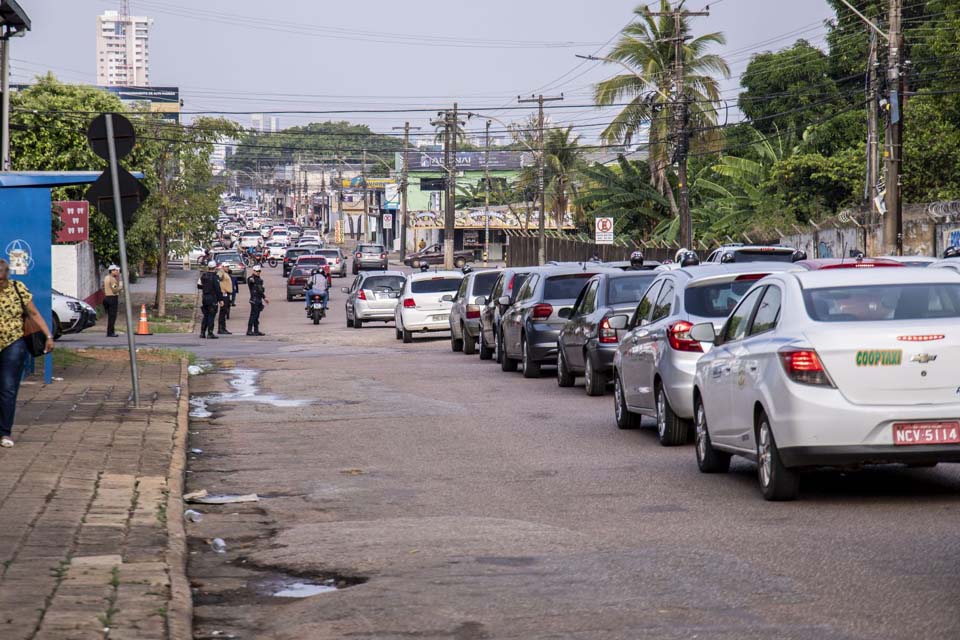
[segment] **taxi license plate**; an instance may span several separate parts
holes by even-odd
[[[960,422],[933,422],[897,423],[893,424],[893,437],[895,445],[920,445],[960,443]]]

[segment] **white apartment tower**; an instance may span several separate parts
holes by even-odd
[[[96,51],[97,59],[97,84],[101,86],[150,86],[149,61],[149,32],[153,18],[130,16],[123,12],[108,10],[97,17]]]

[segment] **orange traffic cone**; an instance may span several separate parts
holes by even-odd
[[[135,335],[153,335],[149,328],[146,309],[145,305],[142,305],[141,308],[140,317],[137,330],[136,329]]]

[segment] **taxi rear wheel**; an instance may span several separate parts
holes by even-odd
[[[541,377],[541,367],[539,362],[534,362],[531,357],[528,344],[526,339],[524,336],[521,340],[522,344],[522,352],[523,374],[523,378],[537,378]]]
[[[566,362],[562,346],[558,342],[557,378],[558,386],[561,387],[572,387],[575,382],[575,378],[568,368]]]
[[[708,431],[705,409],[701,400],[697,397],[695,407],[696,443],[696,457],[699,470],[703,473],[725,473],[730,470],[731,454],[714,449]]]
[[[614,372],[614,393],[615,415],[616,423],[619,429],[635,429],[641,427],[641,416],[631,412],[628,408],[626,403],[624,390],[622,381],[619,372]]]
[[[467,355],[475,355],[477,348],[477,344],[476,340],[469,336],[465,326],[461,325],[461,332],[463,343],[463,353]]]
[[[484,333],[481,328],[479,342],[480,340],[479,351],[479,358],[482,360],[492,360],[494,353],[494,349],[487,345],[484,337]]]
[[[588,353],[584,351],[585,369],[584,373],[585,381],[585,391],[588,396],[601,396],[605,393],[607,382],[606,376],[595,369],[593,362]]]
[[[786,468],[783,464],[772,431],[769,420],[762,410],[757,419],[757,464],[758,478],[763,496],[766,500],[775,501],[785,501],[794,500],[798,497],[800,476],[798,470]]]
[[[671,407],[662,384],[658,383],[655,392],[657,429],[660,443],[664,446],[676,446],[685,444],[689,430],[687,422],[676,415]]]

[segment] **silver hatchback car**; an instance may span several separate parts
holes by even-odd
[[[347,294],[345,305],[347,327],[362,328],[364,322],[371,321],[388,322],[394,320],[395,311],[406,275],[398,271],[371,271],[358,274],[351,286],[342,288],[342,292]]]
[[[450,315],[451,339],[451,347],[453,351],[461,351],[469,356],[476,353],[478,338],[480,334],[480,324],[481,306],[485,304],[491,293],[495,284],[500,276],[501,270],[494,269],[469,272],[464,278],[458,290],[454,295]]]
[[[789,262],[752,262],[693,266],[660,272],[640,301],[614,355],[615,415],[618,428],[625,429],[639,427],[641,414],[656,418],[660,444],[667,446],[685,444],[692,430],[693,406],[693,381],[697,362],[705,351],[702,344],[690,338],[689,332],[695,323],[712,322],[719,329],[740,299],[755,282],[770,273],[797,269]]]

